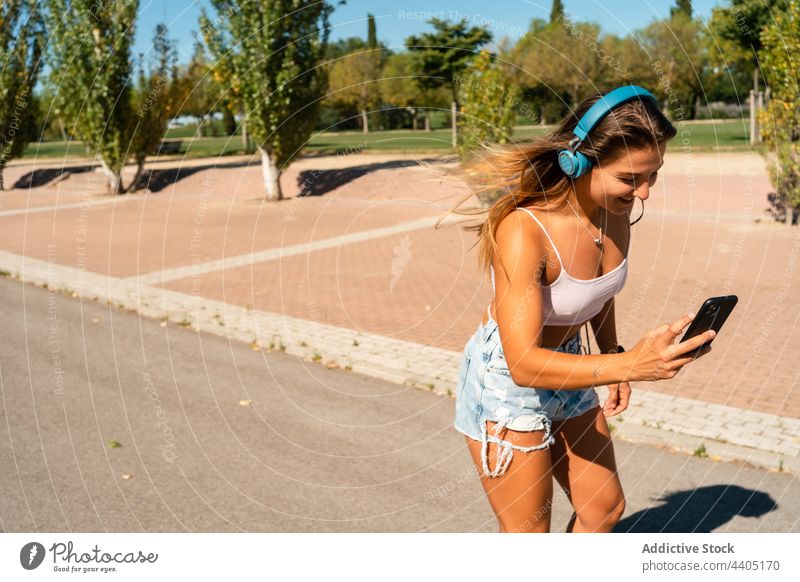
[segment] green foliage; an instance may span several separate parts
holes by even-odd
[[[328,67],[319,66],[326,52],[329,32],[329,16],[333,9],[329,2],[304,0],[210,0],[219,17],[213,23],[204,9],[201,15],[201,27],[206,42],[215,60],[214,67],[223,78],[224,84],[234,87],[242,102],[248,133],[261,151],[265,177],[265,188],[268,199],[282,199],[279,177],[282,170],[300,151],[312,133],[320,101],[328,89]]]
[[[348,54],[364,50],[364,49],[368,48],[365,42],[362,38],[355,36],[344,39],[340,39],[334,42],[330,42],[327,46],[325,57],[325,61],[334,61]]]
[[[417,59],[416,69],[420,75],[417,80],[422,88],[431,90],[444,86],[450,87],[453,101],[457,101],[457,89],[453,81],[456,76],[461,74],[474,58],[477,50],[492,40],[492,33],[484,27],[467,27],[467,19],[463,18],[456,23],[434,18],[428,21],[435,29],[433,33],[424,33],[418,36],[411,36],[406,39],[405,44]]]
[[[529,31],[510,52],[507,58],[516,66],[515,80],[521,87],[532,88],[543,85],[551,98],[573,106],[604,84],[604,79],[619,76],[613,67],[618,64],[606,41],[601,36],[599,25],[572,21],[567,14],[563,20],[563,25],[548,24],[541,20],[532,21]],[[604,57],[609,57],[608,62],[604,61]]]
[[[111,193],[117,194],[124,191],[121,180],[121,173],[131,147],[131,140],[137,121],[132,105],[130,48],[134,38],[136,17],[139,5],[138,0],[49,0],[47,14],[50,66],[49,82],[54,92],[54,113],[66,121],[70,133],[83,140],[98,154],[107,177]]]
[[[757,88],[758,78],[758,60],[756,55],[762,49],[761,31],[772,23],[773,14],[786,6],[788,0],[730,0],[726,6],[714,8],[708,26],[715,50],[711,51],[711,64],[727,69],[733,76],[739,72],[743,75],[753,75],[753,86]]]
[[[681,13],[689,17],[693,16],[692,15],[692,4],[691,0],[677,0],[675,6],[671,8],[671,16]]]
[[[644,53],[636,58],[650,60],[650,81],[654,94],[661,99],[672,118],[680,121],[695,118],[697,98],[703,95],[707,72],[707,53],[708,45],[704,41],[703,24],[678,10],[669,20],[653,22],[637,35]]]
[[[375,18],[373,14],[368,14],[368,32],[367,47],[370,49],[374,49],[378,47]]]
[[[333,103],[360,112],[364,110],[368,111],[377,108],[381,101],[379,80],[381,67],[381,50],[365,49],[361,51],[346,55],[334,62],[330,69],[329,82],[329,100]]]
[[[238,97],[235,85],[224,85],[226,75],[220,73],[220,68],[212,69],[209,63],[202,43],[196,41],[191,58],[187,64],[179,69],[176,91],[177,109],[176,114],[189,115],[198,118],[198,132],[199,136],[205,136],[207,130],[206,119],[218,107],[236,109]]]
[[[771,146],[777,157],[770,165],[771,179],[781,200],[796,208],[800,208],[800,88],[796,77],[800,66],[800,0],[790,0],[783,9],[776,13],[774,23],[764,29],[760,37],[762,49],[759,53],[762,70],[769,85],[771,98],[761,116],[763,139]]]
[[[8,161],[20,156],[34,135],[36,115],[33,91],[40,71],[39,66],[44,43],[44,30],[42,16],[37,2],[30,0],[13,0],[0,4],[0,190],[4,190],[3,177],[3,170]]]
[[[510,140],[516,109],[521,104],[521,95],[515,84],[510,83],[488,51],[482,50],[472,64],[467,75],[456,77],[455,82],[458,87],[460,109],[458,138],[460,155],[464,160],[472,150],[487,142],[503,144]]]
[[[564,18],[564,6],[562,0],[553,0],[550,16],[550,24],[556,24],[562,22]]]
[[[136,125],[133,132],[131,150],[137,166],[137,171],[131,187],[136,187],[147,156],[157,154],[163,137],[167,131],[169,120],[176,115],[177,103],[177,79],[176,56],[173,42],[166,37],[167,27],[163,24],[157,24],[153,41],[155,61],[146,73],[143,62],[140,67],[137,89],[134,93],[133,104],[136,114]]]

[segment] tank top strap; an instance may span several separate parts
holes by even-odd
[[[526,211],[539,225],[542,229],[547,237],[557,257],[562,270],[564,269],[562,260],[559,252],[553,240],[550,236],[547,230],[538,218],[528,208],[522,207],[518,207],[518,209]]]

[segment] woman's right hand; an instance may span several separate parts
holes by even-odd
[[[703,348],[696,356],[687,355],[714,337],[715,332],[710,330],[679,343],[673,343],[695,316],[688,314],[671,323],[665,323],[645,334],[628,353],[629,363],[628,374],[624,381],[653,381],[673,378],[683,366],[701,357],[710,351],[710,347]]]

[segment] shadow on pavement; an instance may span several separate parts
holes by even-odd
[[[254,165],[250,160],[234,162],[211,164],[203,164],[195,166],[179,167],[163,169],[145,169],[139,179],[138,188],[148,188],[151,193],[156,193],[198,172],[215,168],[240,168]],[[23,189],[40,187],[57,180],[68,179],[70,175],[90,172],[95,169],[96,165],[87,165],[61,168],[47,168],[34,170],[25,174],[18,179],[12,188],[17,189]]]
[[[195,166],[145,170],[140,178],[139,187],[149,189],[151,193],[156,193],[198,172],[218,168],[242,168],[252,166],[254,162],[247,160],[244,161],[209,164],[203,164]]]
[[[709,533],[722,526],[736,516],[759,517],[776,509],[777,505],[770,495],[762,492],[733,485],[716,485],[690,490],[674,492],[660,498],[661,505],[640,511],[620,521],[614,529],[615,533],[633,532],[638,533]]]
[[[23,175],[13,184],[12,189],[24,189],[41,187],[54,181],[68,178],[70,175],[90,172],[94,170],[95,165],[88,165],[84,166],[76,166],[60,168],[46,168],[34,170]]]
[[[393,169],[414,166],[421,162],[440,162],[442,158],[428,158],[419,160],[395,160],[336,169],[324,170],[303,170],[298,176],[297,183],[299,191],[298,196],[321,196],[343,185],[374,171],[386,169]]]

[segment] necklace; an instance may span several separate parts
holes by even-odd
[[[596,246],[602,251],[604,250],[603,235],[603,227],[598,227],[600,231],[600,236],[596,237],[580,218],[577,212],[568,200],[566,201],[575,214],[579,221],[584,227],[593,239]]]

